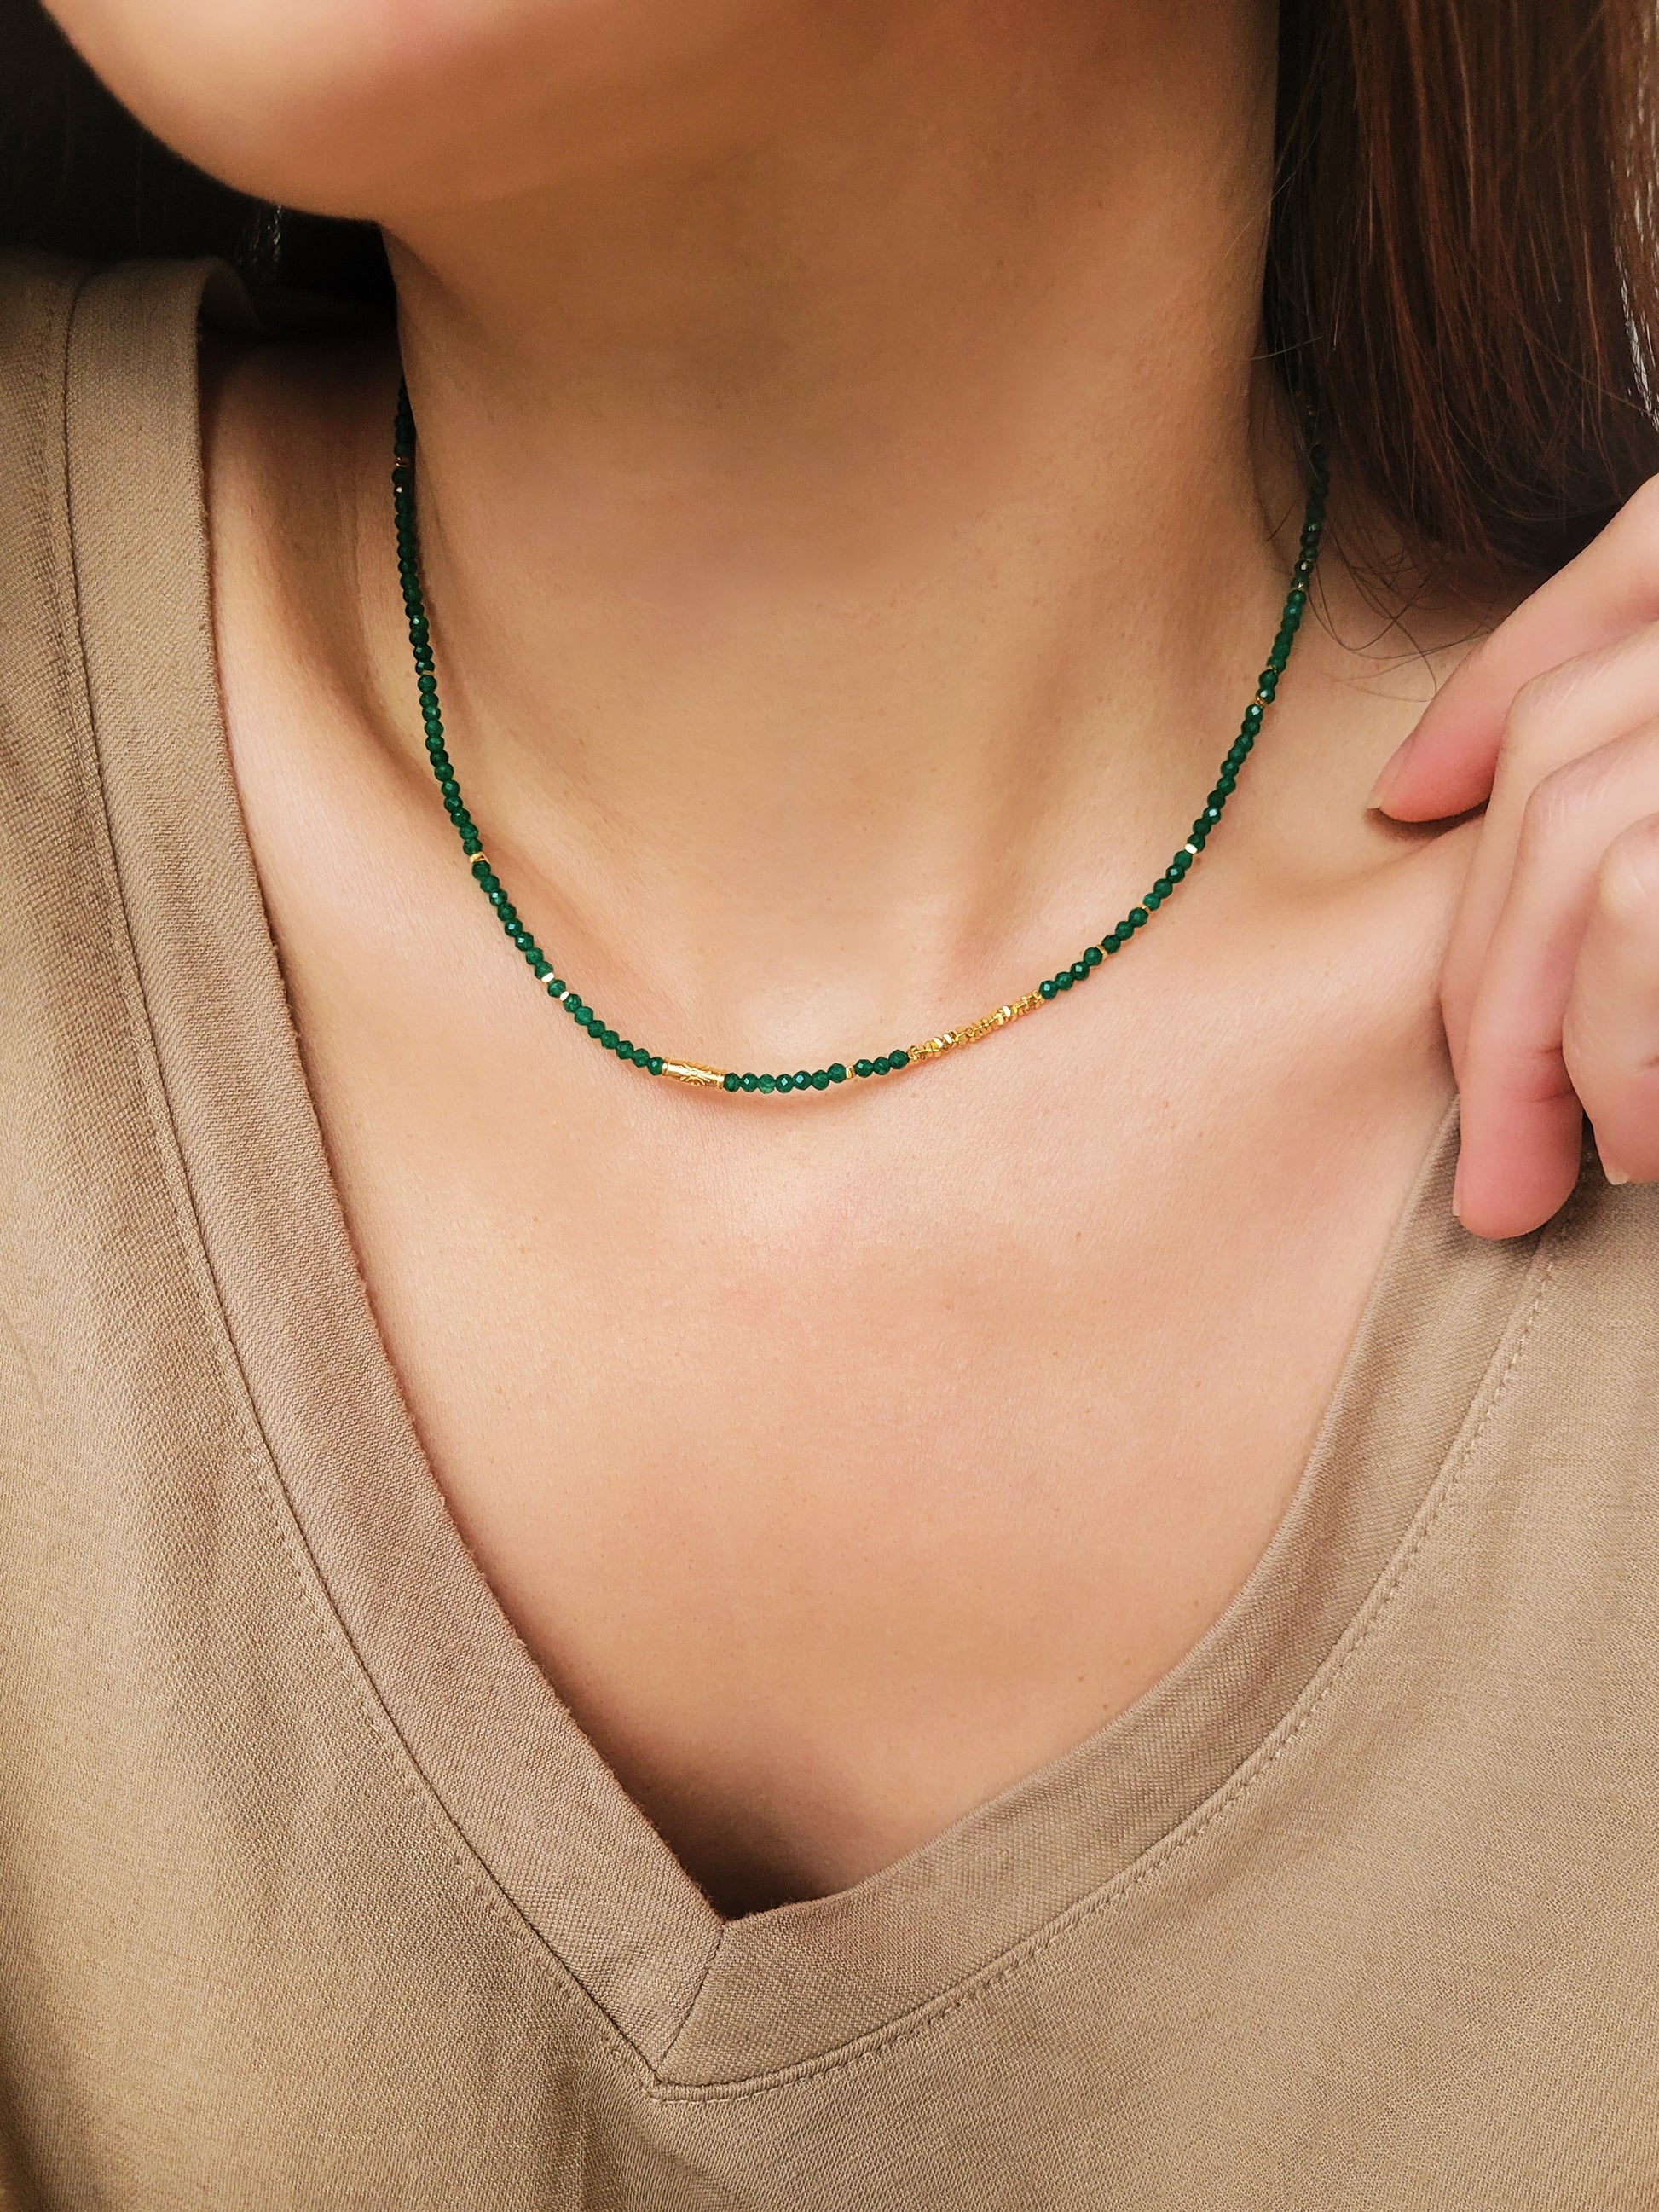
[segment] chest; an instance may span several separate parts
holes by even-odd
[[[1188,1650],[1243,1583],[1283,1515],[1443,1096],[1426,935],[1419,992],[1374,1007],[1340,964],[1262,1001],[1249,1037],[1215,1017],[1240,980],[1212,966],[1215,1006],[1178,1003],[1152,959],[932,1070],[796,1100],[702,1097],[624,1069],[550,1012],[466,896],[399,917],[382,942],[345,930],[299,868],[271,902],[315,1103],[381,1334],[447,1505],[513,1625],[609,1764],[719,1905],[732,1911],[849,1887],[1109,1721]],[[1309,1051],[1326,996],[1347,1010]]]

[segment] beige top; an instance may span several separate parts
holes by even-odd
[[[535,1671],[447,1518],[370,1319],[309,1102],[226,756],[209,621],[194,364],[198,295],[234,316],[234,289],[198,268],[81,273],[15,258],[0,273],[0,2201],[112,2212],[235,2207],[933,2212],[1642,2206],[1659,2203],[1659,1192],[1585,1184],[1548,1230],[1503,1247],[1466,1238],[1449,1217],[1449,1126],[1424,1167],[1291,1510],[1243,1592],[1185,1662],[1101,1734],[851,1893],[722,1924]]]

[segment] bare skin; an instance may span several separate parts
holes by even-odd
[[[503,1609],[624,1784],[725,1912],[834,1892],[884,1866],[1117,1715],[1188,1650],[1245,1579],[1286,1508],[1393,1224],[1450,1090],[1436,987],[1470,832],[1404,830],[1364,811],[1367,791],[1468,635],[1467,611],[1426,605],[1390,629],[1329,559],[1327,624],[1306,626],[1269,734],[1194,879],[1120,963],[1052,1010],[923,1074],[799,1101],[707,1099],[625,1073],[538,999],[463,870],[425,769],[395,593],[385,473],[396,368],[386,349],[301,348],[233,356],[213,379],[208,453],[219,647],[232,756],[322,1128],[376,1315],[439,1485]],[[1200,802],[1274,629],[1302,499],[1255,324],[1272,118],[1267,11],[920,5],[834,36],[805,27],[787,131],[777,129],[775,12],[735,28],[680,105],[639,98],[631,131],[568,141],[565,167],[436,205],[387,190],[405,361],[420,426],[428,570],[453,750],[495,860],[561,969],[635,1036],[722,1066],[789,1067],[910,1041],[1030,986],[1130,903]]]

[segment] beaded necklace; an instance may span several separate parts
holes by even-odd
[[[1311,482],[1298,556],[1273,646],[1216,781],[1186,839],[1139,902],[1075,960],[1024,994],[961,1026],[905,1047],[811,1070],[758,1074],[732,1072],[658,1054],[620,1035],[562,979],[521,919],[483,849],[481,836],[465,805],[445,742],[429,626],[421,582],[415,489],[415,424],[405,386],[400,388],[395,419],[392,483],[398,565],[428,752],[438,787],[474,878],[548,997],[624,1065],[703,1089],[771,1095],[828,1090],[849,1079],[883,1076],[929,1062],[1042,1007],[1079,985],[1122,949],[1183,881],[1219,822],[1286,666],[1307,600],[1322,535],[1328,479],[1324,453],[1316,435],[1310,443]]]

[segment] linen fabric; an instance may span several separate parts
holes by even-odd
[[[1464,1237],[1447,1207],[1455,1127],[1449,1114],[1396,1234],[1293,1504],[1246,1588],[1200,1645],[1126,1716],[896,1865],[845,1894],[724,1924],[618,1786],[520,1646],[447,1517],[373,1326],[313,1115],[227,758],[210,623],[195,368],[200,313],[246,323],[246,302],[215,264],[86,270],[21,254],[0,258],[0,2203],[58,2212],[366,2207],[366,2212],[1050,2212],[1638,2207],[1659,2198],[1659,1194],[1584,1177],[1570,1207],[1538,1236],[1497,1246]]]

